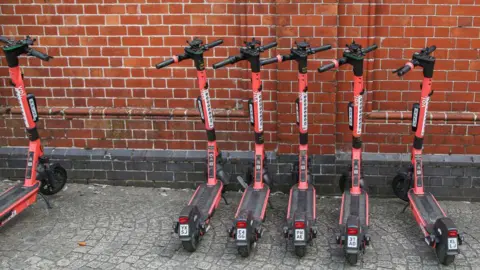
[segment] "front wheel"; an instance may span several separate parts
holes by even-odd
[[[356,265],[358,261],[358,254],[346,254],[346,259],[350,265]]]
[[[306,246],[295,246],[295,254],[299,257],[304,257],[306,253]]]
[[[408,193],[410,186],[410,181],[407,174],[405,173],[398,173],[394,178],[392,182],[392,188],[395,195],[399,198],[407,202],[409,201],[408,194]]]
[[[46,174],[45,178],[41,180],[41,185],[39,190],[42,194],[47,195],[52,195],[57,193],[62,190],[65,185],[67,181],[67,173],[65,169],[58,163],[53,163],[55,164],[50,164],[46,170]]]
[[[436,254],[438,259],[440,263],[447,266],[454,262],[455,258],[455,255],[447,255],[447,244],[445,243],[438,243],[436,246]]]

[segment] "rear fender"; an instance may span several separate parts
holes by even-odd
[[[304,246],[307,244],[310,235],[309,232],[310,227],[306,218],[306,214],[305,212],[301,212],[299,213],[295,213],[294,217],[293,221],[294,220],[292,228],[293,241],[295,246]],[[303,223],[305,227],[301,228],[297,228],[297,223]],[[297,240],[297,238],[301,238],[301,234],[303,234],[303,240]],[[297,234],[299,234],[299,237],[297,237]]]
[[[434,226],[435,238],[437,243],[435,244],[446,244],[447,246],[447,255],[455,255],[459,254],[459,251],[458,246],[460,243],[458,233],[458,229],[454,223],[451,219],[447,217],[443,217],[436,220]],[[448,244],[449,238],[457,238],[457,248],[455,249],[450,249]],[[448,234],[449,231],[456,231],[458,236],[454,237],[449,237]]]
[[[253,212],[249,211],[248,212],[244,210],[244,211],[240,212],[238,216],[235,220],[234,227],[234,232],[233,237],[235,238],[237,247],[238,246],[245,246],[249,245],[252,241],[253,234],[254,230],[252,213]],[[237,224],[240,222],[245,222],[246,224],[246,235],[245,239],[241,240],[238,239],[237,234],[239,229],[244,229],[242,228],[237,228]]]
[[[200,221],[202,219],[200,211],[196,205],[189,205],[185,207],[184,207],[181,212],[179,216],[179,220],[183,217],[188,217],[188,223],[187,223],[189,228],[188,233],[189,234],[184,236],[180,236],[181,241],[189,241],[192,237],[194,232],[199,229]],[[177,225],[176,232],[179,233],[178,229],[180,225]]]
[[[355,216],[349,216],[345,225],[345,229],[344,234],[345,238],[344,247],[346,253],[351,254],[358,254],[361,248],[361,246],[363,242],[363,235],[362,228],[360,224],[360,220],[359,217]],[[356,237],[356,245],[352,246],[349,242],[349,236]],[[349,229],[356,229],[358,234],[354,235],[349,235],[348,233]]]

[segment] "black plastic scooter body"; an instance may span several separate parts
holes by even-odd
[[[24,186],[23,183],[18,184],[12,187],[4,192],[0,195],[0,212],[3,212],[12,207],[17,203],[23,198],[28,199],[24,197],[33,191],[39,188],[40,183],[38,182],[32,186],[28,187]],[[0,224],[3,224],[7,220],[11,218],[17,214],[11,211],[9,211],[0,217]]]
[[[434,246],[438,243],[447,243],[447,255],[455,255],[459,254],[458,245],[462,245],[462,239],[454,222],[449,218],[448,218],[439,205],[435,198],[431,193],[427,192],[421,195],[414,193],[412,188],[408,193],[408,196],[410,200],[411,207],[415,217],[420,224],[426,224],[423,228],[426,235],[427,244]],[[448,237],[447,231],[457,231],[457,237]]]
[[[238,208],[238,214],[235,220],[233,231],[231,232],[236,241],[237,246],[245,246],[257,240],[261,235],[260,226],[264,220],[270,192],[269,186],[265,184],[262,189],[254,189],[252,185],[247,187]],[[246,221],[246,228],[237,228],[238,221]],[[250,238],[253,234],[256,237]]]
[[[217,181],[216,185],[212,185],[210,186],[205,183],[200,184],[191,199],[189,204],[183,208],[178,218],[186,217],[190,218],[187,224],[182,224],[177,223],[175,230],[179,235],[180,240],[184,241],[188,241],[191,239],[193,231],[200,229],[200,234],[203,235],[208,228],[208,223],[210,218],[215,210],[215,206],[221,198],[222,186],[223,185],[221,181]]]
[[[344,191],[342,202],[342,213],[339,224],[341,233],[337,237],[337,241],[344,246],[345,253],[350,254],[357,254],[365,248],[365,245],[369,244],[370,239],[368,235],[368,195],[362,188],[360,194],[351,194],[349,189]],[[349,234],[349,229],[356,229],[357,233],[355,234]]]
[[[315,201],[316,199],[315,190],[312,185],[308,185],[308,189],[299,189],[297,184],[291,188],[290,193],[289,204],[287,214],[287,220],[286,237],[292,239],[295,246],[304,246],[316,237],[315,218]],[[305,224],[303,229],[294,225],[298,222]]]

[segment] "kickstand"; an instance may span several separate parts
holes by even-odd
[[[270,209],[274,209],[274,207],[273,207],[271,202],[269,199],[268,203],[268,207],[269,205]]]
[[[225,196],[224,195],[223,193],[222,195],[221,195],[226,205],[230,205],[229,204]]]
[[[43,198],[46,204],[48,209],[52,209],[52,207],[48,200],[43,194],[39,192],[38,194]]]
[[[410,205],[410,202],[408,202],[403,209],[401,213],[404,213],[409,205]]]

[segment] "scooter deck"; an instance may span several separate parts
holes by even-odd
[[[312,185],[308,185],[308,189],[299,189],[297,184],[292,187],[290,193],[290,197],[287,216],[287,220],[292,221],[295,217],[295,213],[300,213],[304,212],[307,220],[315,220],[315,190]]]
[[[427,226],[427,228],[433,226],[438,219],[446,216],[436,200],[432,194],[428,192],[424,193],[423,195],[415,194],[412,189],[408,192],[408,196],[413,209],[425,223]]]
[[[0,213],[2,213],[9,209],[9,208],[13,208],[14,204],[19,201],[22,197],[24,197],[33,191],[39,188],[39,183],[34,184],[34,185],[29,187],[23,186],[23,182],[7,190],[3,193],[0,196]]]
[[[341,224],[346,224],[349,216],[355,216],[359,217],[360,223],[363,225],[368,225],[368,219],[367,215],[368,211],[367,206],[368,208],[368,194],[362,189],[360,194],[351,194],[349,189],[344,192],[343,205],[342,204],[343,213],[340,225]]]
[[[210,186],[205,183],[200,184],[192,197],[188,205],[196,205],[197,207],[204,217],[208,217],[211,213],[209,212],[214,209],[212,207],[216,202],[216,200],[219,200],[221,195],[221,189],[222,185],[219,180],[215,185]]]
[[[237,214],[251,211],[253,220],[264,220],[265,211],[268,201],[268,197],[270,193],[270,190],[267,185],[264,185],[262,189],[254,189],[253,186],[248,186],[244,193],[244,194],[238,209]]]

